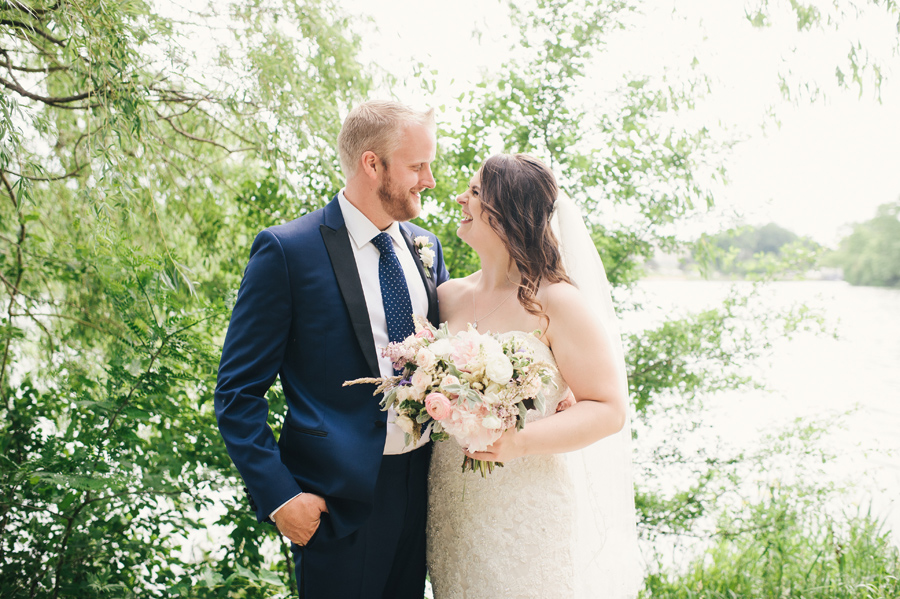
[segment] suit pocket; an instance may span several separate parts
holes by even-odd
[[[288,426],[294,431],[303,434],[319,437],[327,437],[328,435],[327,431],[318,430],[306,428],[296,426],[290,422],[287,422]]]
[[[319,523],[313,534],[307,542],[306,547],[314,548],[317,547],[321,538],[320,531],[321,533],[326,518],[329,514],[326,512],[321,512],[320,517]]]

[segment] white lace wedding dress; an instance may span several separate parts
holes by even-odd
[[[464,453],[453,439],[435,444],[429,478],[429,503],[427,537],[427,561],[435,599],[574,599],[633,598],[637,563],[623,571],[615,561],[604,563],[603,547],[610,537],[598,513],[587,513],[590,502],[579,455],[567,454],[528,456],[511,461],[484,478],[478,473],[460,471]],[[566,395],[567,389],[557,370],[555,381],[559,388],[546,388],[546,414],[553,414],[559,401]],[[520,332],[504,333],[526,338],[538,357],[556,365],[551,350],[531,334]],[[526,423],[545,416],[534,410],[528,410]],[[636,547],[627,554],[636,558]]]

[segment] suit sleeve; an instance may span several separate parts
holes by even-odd
[[[283,249],[275,235],[263,230],[255,239],[237,298],[224,344],[215,396],[215,408],[218,425],[228,451],[257,506],[257,518],[261,521],[267,520],[270,513],[302,490],[281,460],[279,449],[267,420],[269,406],[265,396],[281,368],[290,329],[292,309],[290,281]]]

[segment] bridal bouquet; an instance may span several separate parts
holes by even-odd
[[[470,452],[483,451],[500,437],[503,432],[513,427],[520,429],[525,425],[526,410],[531,407],[544,411],[543,387],[551,382],[551,365],[535,359],[533,352],[523,340],[512,337],[503,340],[492,334],[481,334],[472,328],[451,336],[445,323],[436,329],[427,321],[416,319],[416,332],[399,343],[392,343],[381,352],[391,360],[398,376],[357,379],[343,384],[375,383],[377,387],[374,394],[385,393],[380,405],[385,410],[392,406],[397,414],[395,423],[406,433],[406,443],[417,442],[428,425],[432,424],[431,441],[440,441],[452,437]],[[495,462],[484,462],[465,457],[462,470],[479,470],[483,476],[494,469]]]

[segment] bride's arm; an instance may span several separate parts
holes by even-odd
[[[612,344],[603,326],[594,316],[577,289],[567,284],[557,284],[548,288],[544,303],[550,322],[547,335],[560,371],[575,397],[577,404],[561,412],[528,424],[522,431],[508,430],[488,451],[468,454],[476,459],[491,461],[507,461],[524,455],[561,453],[580,449],[621,430],[624,424],[626,404],[623,365],[616,359]]]

